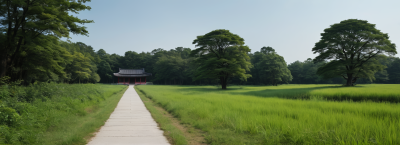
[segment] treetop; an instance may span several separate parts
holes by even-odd
[[[223,29],[219,29],[210,32],[204,35],[198,36],[196,37],[198,38],[193,41],[193,44],[197,44],[196,47],[203,47],[206,45],[219,45],[223,44],[228,45],[243,45],[244,43],[244,39],[239,36],[235,34],[233,34],[228,30]]]
[[[211,52],[219,56],[220,53],[225,53],[225,49],[232,46],[240,46],[244,45],[244,39],[239,36],[235,34],[233,34],[228,30],[223,29],[219,29],[210,32],[204,35],[198,36],[197,37],[193,42],[198,48],[192,51],[191,56],[194,56],[198,54],[202,54],[204,53]]]
[[[345,55],[351,53],[386,53],[390,55],[398,54],[397,53],[395,44],[390,41],[387,33],[383,33],[379,30],[375,28],[375,24],[369,24],[367,20],[348,19],[335,24],[331,25],[331,27],[324,30],[324,33],[321,33],[321,40],[315,44],[315,47],[311,50],[315,53],[320,53],[320,55],[315,58],[314,61],[320,62],[326,59],[345,59],[351,57],[351,55]]]

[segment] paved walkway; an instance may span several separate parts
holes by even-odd
[[[167,139],[163,136],[163,132],[158,127],[156,122],[152,119],[150,112],[146,108],[144,104],[133,87],[131,84],[123,95],[117,106],[112,114],[105,124],[99,131],[91,140],[88,145],[128,145],[136,144],[169,145]]]

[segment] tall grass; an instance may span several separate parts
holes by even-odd
[[[330,100],[344,100],[361,101],[365,101],[370,100],[368,101],[383,102],[388,102],[399,103],[400,101],[400,85],[388,84],[371,84],[369,85],[359,85],[355,87],[328,87],[328,88],[312,90],[309,94],[311,98],[324,98]]]
[[[95,85],[93,84],[76,84],[72,85],[66,84],[44,83],[32,85],[27,87],[11,86],[2,86],[0,92],[0,117],[4,117],[1,113],[5,114],[6,112],[1,110],[12,110],[5,115],[12,116],[7,118],[12,122],[0,121],[0,142],[8,144],[58,144],[85,143],[84,137],[93,131],[94,126],[100,127],[101,123],[94,124],[89,121],[96,122],[95,120],[89,120],[88,115],[92,118],[102,115],[90,115],[101,109],[100,107],[111,97],[122,91],[126,86]],[[103,123],[107,118],[102,117]],[[74,128],[76,129],[66,129],[66,127]]]
[[[385,102],[400,103],[400,85],[396,84],[365,84],[363,85],[358,85],[355,87],[344,87],[340,85],[282,85],[278,87],[274,86],[234,86],[227,93],[234,95],[239,95],[237,94],[246,95],[256,96],[263,97],[275,97],[293,99],[305,99],[322,100],[345,101],[366,101],[381,102]],[[217,89],[209,89],[213,87],[207,87],[205,88],[195,88],[195,90],[214,91],[220,91]]]
[[[288,85],[290,86],[268,87],[233,87],[229,90],[224,91],[210,87],[178,86],[138,86],[137,88],[143,91],[157,103],[158,103],[182,121],[206,132],[206,140],[211,144],[400,144],[400,105],[393,103],[380,103],[368,101],[353,102],[349,101],[340,102],[326,101],[322,99],[301,99],[299,100],[278,98],[280,97],[303,96],[300,93],[304,95],[323,93],[324,89],[332,89],[347,90],[352,88],[344,88],[335,86],[321,85]],[[376,85],[369,88],[382,87],[386,88],[387,86]],[[329,90],[325,94],[332,94]],[[365,89],[371,86],[366,85]],[[359,89],[354,86],[353,89]]]

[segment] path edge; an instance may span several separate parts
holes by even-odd
[[[112,111],[107,115],[108,117],[104,120],[102,125],[98,127],[95,131],[90,133],[84,137],[84,140],[87,141],[83,144],[88,144],[96,135],[99,131],[105,124],[108,119],[109,119],[111,115],[114,111],[119,102],[123,95],[129,87],[129,86],[126,87],[119,92],[112,95],[116,95],[119,98],[117,102],[114,105],[113,103],[113,107],[115,105],[114,109],[112,109]]]
[[[134,87],[134,88],[145,105],[147,109],[151,114],[153,118],[164,132],[164,135],[171,144],[178,145],[206,145],[206,141],[204,137],[204,132],[191,126],[185,125],[181,123],[179,119],[175,117],[163,108],[160,106],[149,97],[147,95],[145,92],[135,86]],[[180,123],[175,123],[178,122]]]

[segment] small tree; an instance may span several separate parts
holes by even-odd
[[[348,20],[344,20],[337,24],[331,25],[331,27],[324,30],[324,33],[320,33],[322,37],[320,41],[316,43],[312,51],[319,54],[314,60],[314,62],[331,61],[318,69],[317,73],[325,78],[331,78],[339,76],[347,80],[346,86],[352,86],[358,78],[365,78],[374,79],[374,74],[378,71],[384,69],[384,66],[378,62],[379,55],[385,55],[383,54],[393,55],[397,53],[395,44],[391,43],[388,35],[375,28],[375,25],[363,20],[350,19]]]
[[[246,71],[249,71],[252,66],[250,62],[250,58],[247,53],[251,51],[248,46],[244,46],[244,39],[235,34],[230,33],[229,30],[219,29],[221,30],[215,30],[201,36],[197,36],[197,38],[193,42],[198,48],[192,51],[190,55],[196,57],[195,61],[199,66],[195,72],[194,80],[197,80],[203,78],[219,79],[222,89],[226,89],[227,83],[229,78],[234,77],[238,77],[246,82],[251,75],[246,73]]]

